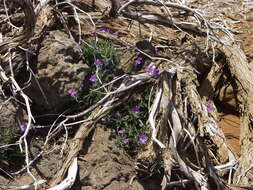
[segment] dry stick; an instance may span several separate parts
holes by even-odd
[[[82,116],[87,113],[91,111],[93,111],[89,117],[87,122],[81,125],[74,138],[70,147],[71,152],[69,152],[68,156],[64,165],[60,171],[59,171],[57,176],[59,176],[50,184],[53,185],[53,186],[57,184],[61,181],[69,166],[72,162],[75,157],[77,157],[78,154],[82,147],[84,141],[84,137],[87,136],[90,131],[94,128],[97,121],[98,120],[108,112],[115,107],[123,103],[123,100],[119,100],[121,101],[115,103],[115,100],[118,100],[117,96],[119,97],[125,92],[129,90],[146,81],[152,77],[146,73],[142,73],[144,74],[135,75],[131,77],[127,77],[122,83],[117,90],[114,91],[109,93],[97,103],[89,108],[83,112],[79,113],[75,115],[69,116],[64,120],[62,124],[64,124],[70,119]],[[99,109],[98,105],[99,106],[103,106],[102,109]],[[114,95],[115,97],[111,96]]]
[[[22,190],[27,190],[34,189],[35,187],[35,189],[39,186],[44,185],[42,184],[46,183],[46,180],[39,180],[34,183],[29,185],[26,185],[18,187],[13,188],[13,189]]]
[[[11,23],[10,16],[9,18],[8,10],[6,4],[6,0],[3,0],[4,7],[6,15],[8,22],[8,24],[12,26],[14,28],[18,30],[19,30],[19,27],[17,27]]]
[[[73,8],[74,10],[74,18],[78,24],[79,36],[78,44],[81,44],[81,39],[82,37],[81,32],[82,34],[81,30],[81,26],[79,17],[77,12],[75,8]]]
[[[60,128],[64,125],[70,125],[65,123],[71,119],[75,119],[75,118],[83,116],[88,113],[92,111],[98,107],[99,106],[104,104],[104,107],[106,103],[110,102],[110,100],[108,99],[112,98],[112,95],[117,95],[130,89],[135,87],[145,81],[151,78],[151,76],[147,73],[143,73],[141,74],[130,76],[124,75],[125,78],[119,88],[112,92],[107,93],[101,100],[87,109],[81,112],[74,115],[72,115],[66,116],[66,119],[64,120],[51,132],[54,126],[54,124],[51,126],[47,136],[44,144],[46,144],[51,137],[53,133],[59,131]],[[86,122],[91,120],[92,119],[88,119],[81,121],[81,123]]]
[[[76,179],[77,174],[78,170],[78,167],[77,158],[78,157],[74,158],[72,163],[71,164],[71,165],[68,170],[68,174],[67,176],[60,184],[53,187],[47,190],[65,190],[70,189],[73,185]]]
[[[248,65],[247,59],[244,53],[241,48],[237,45],[230,42],[230,46],[224,46],[219,48],[225,55],[227,59],[227,63],[229,67],[231,74],[235,79],[237,94],[237,98],[240,103],[239,109],[241,114],[240,120],[241,126],[240,125],[241,131],[240,135],[241,153],[241,159],[239,163],[238,167],[235,173],[233,181],[236,183],[238,178],[245,169],[251,166],[252,162],[253,152],[247,154],[243,154],[249,150],[249,148],[253,146],[252,140],[253,136],[252,130],[253,116],[253,86],[252,65]],[[250,181],[253,176],[253,172],[248,172],[245,176],[241,177],[241,185],[249,185]],[[230,39],[224,38],[225,41]]]
[[[8,49],[16,47],[23,42],[29,38],[33,33],[33,32],[35,25],[35,20],[36,18],[34,14],[32,3],[28,0],[21,0],[17,1],[14,1],[23,9],[25,16],[25,20],[22,33],[18,36],[6,41],[0,43],[0,47],[1,47],[0,53]],[[14,78],[14,74],[12,70],[12,75],[12,76],[8,78],[5,74],[3,69],[1,67],[1,76],[4,81],[10,81],[14,88],[14,90],[19,92],[25,101],[26,109],[27,107],[28,117],[28,122],[27,127],[24,134],[20,137],[19,141],[19,145],[22,152],[22,142],[24,142],[25,148],[25,153],[27,169],[28,174],[34,179],[35,183],[35,190],[36,188],[36,179],[30,171],[29,166],[29,157],[28,146],[26,138],[27,135],[31,124],[32,116],[29,103],[28,97],[24,94],[22,90],[17,83]],[[11,56],[10,58],[9,56],[9,60],[11,60]],[[9,67],[12,69],[12,65]],[[11,65],[11,61],[9,62]]]
[[[196,140],[197,135],[196,134],[193,138],[192,136],[188,130],[184,128],[183,130],[184,130],[189,137],[190,139],[189,143],[185,146],[185,150],[183,151],[187,150],[188,146],[190,146],[190,144],[192,144],[194,149],[194,151],[197,161],[200,167],[200,159],[198,153],[197,147],[195,143],[194,142],[195,138]]]
[[[79,152],[82,148],[83,147],[83,143],[88,134],[94,129],[98,120],[111,110],[117,106],[118,106],[124,102],[122,101],[107,107],[103,107],[101,113],[94,118],[94,116],[98,111],[99,110],[94,110],[89,118],[93,120],[81,125],[70,145],[70,152],[69,152],[66,160],[60,171],[58,171],[57,176],[51,183],[50,185],[53,186],[59,183],[62,179],[63,178],[66,171],[71,163],[72,163],[73,159],[77,157]]]
[[[35,11],[36,15],[38,15],[41,9],[48,4],[51,0],[40,0],[39,4],[36,6]]]
[[[39,158],[44,155],[46,155],[54,151],[56,148],[52,148],[54,149],[50,149],[50,151],[46,152],[43,150],[39,152],[41,153],[38,153],[34,159],[30,161],[31,162],[27,165],[30,166]],[[26,165],[25,167],[24,167],[18,171],[14,173],[11,174],[16,175],[17,175],[23,172],[27,167]]]
[[[181,130],[182,132],[183,127],[176,109],[174,105],[174,103],[171,99],[170,109],[171,109],[171,118],[173,126],[173,131],[175,135],[176,142],[178,142],[179,137]],[[188,172],[190,173],[190,177],[192,175],[194,180],[201,186],[201,188],[205,189],[207,185],[206,181],[204,176],[198,172],[195,171],[190,168],[189,168]],[[173,92],[173,83],[175,83],[175,77],[173,80],[173,76],[174,76],[176,71],[175,70],[171,70],[170,72],[170,76],[169,85],[171,95],[170,96],[172,99],[173,94],[174,94],[177,92]],[[174,147],[173,145],[173,141],[170,141],[170,147],[173,147],[173,151],[176,153],[174,153],[180,165],[182,166],[183,161],[180,157],[174,144]],[[184,169],[184,166],[183,167]],[[188,175],[189,177],[189,174]]]
[[[116,95],[116,96],[121,93],[125,92],[131,89],[150,79],[153,76],[151,76],[147,73],[140,73],[142,74],[134,75],[130,76],[126,75],[125,76],[122,83],[121,84],[118,89],[115,90],[111,92],[108,92],[103,98],[93,105],[87,109],[77,114],[67,116],[68,119],[73,119],[84,116],[86,114],[92,111],[99,106],[104,104],[106,102],[114,95]]]
[[[172,21],[167,18],[160,15],[154,14],[144,14],[140,12],[137,13],[133,12],[125,12],[127,11],[123,12],[123,16],[130,18],[134,20],[138,20],[142,22],[156,24],[162,25],[174,28],[181,28],[182,30],[189,31],[196,33],[197,33],[201,36],[205,36],[206,34],[199,29],[197,25],[198,24],[186,23],[181,23]],[[177,27],[174,26],[176,25]]]
[[[42,151],[38,154],[37,154],[35,158],[29,162],[30,163],[18,171],[12,174],[17,175],[21,173],[26,169],[28,168],[26,167],[29,167],[40,157],[44,154],[44,151]]]
[[[65,124],[63,124],[65,131],[65,136],[66,134],[64,142],[62,146],[61,153],[60,153],[62,157],[63,155],[65,146],[66,146],[68,138],[68,130]]]
[[[127,76],[126,74],[121,75],[123,76],[118,77],[107,83],[102,85],[103,86],[101,86],[97,88],[93,90],[96,91],[107,86],[112,84],[121,79]]]
[[[149,115],[148,121],[151,127],[152,131],[152,140],[158,144],[161,148],[165,148],[165,145],[156,138],[157,132],[155,125],[155,117],[157,110],[158,112],[158,108],[162,95],[162,88],[159,88],[156,94],[156,97],[152,106],[151,111]]]
[[[146,5],[161,6],[161,5],[173,8],[176,8],[181,9],[188,12],[196,13],[197,10],[191,8],[184,5],[181,5],[177,3],[166,2],[162,3],[158,1],[148,0],[132,0],[126,3],[118,10],[118,14],[125,9],[130,5],[132,4],[135,5],[140,5],[144,4]]]
[[[162,86],[163,92],[161,100],[161,106],[162,111],[160,131],[161,135],[161,139],[162,139],[164,143],[168,144],[168,141],[173,141],[174,147],[176,146],[176,138],[170,122],[169,119],[169,109],[171,101],[172,95],[171,90],[169,84],[170,77],[168,72],[163,72],[162,77]],[[164,175],[161,183],[162,189],[162,190],[166,189],[171,179],[171,170],[173,165],[172,160],[173,160],[171,152],[172,152],[170,147],[166,145],[166,148],[162,150],[162,157],[164,164]],[[171,133],[171,136],[167,136],[168,132],[166,131],[170,130],[166,127],[169,125]]]
[[[167,2],[163,3],[159,1],[147,0],[132,0],[123,5],[118,11],[118,13],[128,14],[127,13],[127,11],[123,11],[130,5],[144,5],[163,6],[181,9],[185,11],[190,12],[195,16],[199,18],[201,18],[201,20],[205,20],[198,10],[192,9],[186,6],[175,3],[169,3]],[[170,20],[167,18],[161,16],[156,18],[157,15],[149,15],[148,18],[153,21],[160,20],[162,23],[159,24],[166,24],[176,28],[180,30],[182,29],[191,30],[195,32],[202,33],[196,26],[196,25],[192,23],[174,22],[171,17]],[[145,19],[142,14],[138,14],[139,19],[143,18]],[[129,15],[133,16],[133,12]]]
[[[166,185],[169,187],[176,186],[182,186],[183,184],[187,184],[191,182],[191,180],[186,179],[182,179],[184,180],[170,182]]]
[[[216,123],[207,113],[205,106],[201,106],[205,103],[201,103],[202,101],[199,95],[196,91],[196,89],[192,88],[193,87],[189,88],[187,92],[189,93],[188,95],[190,103],[195,106],[192,107],[195,113],[198,113],[200,122],[199,128],[200,126],[201,135],[202,137],[205,133],[210,136],[213,142],[217,147],[225,149],[226,152],[228,152],[229,161],[230,165],[235,163],[235,158],[233,154],[229,148],[227,146],[224,140],[224,135],[219,129]],[[219,180],[216,175],[214,171],[214,168],[210,165],[212,164],[207,163],[207,166],[209,170],[213,175],[211,176],[215,179],[215,183],[220,184]],[[208,156],[206,153],[206,158],[208,158]],[[214,74],[211,72],[210,72],[210,73]],[[219,185],[218,186],[219,189]]]
[[[11,82],[16,89],[16,91],[18,91],[23,98],[25,102],[28,116],[28,121],[26,129],[24,133],[20,138],[19,141],[19,145],[22,153],[23,149],[22,148],[22,142],[24,142],[25,148],[25,159],[27,167],[27,173],[32,177],[35,182],[36,183],[37,181],[38,180],[34,177],[29,168],[29,153],[27,140],[26,138],[30,129],[31,124],[33,117],[31,111],[29,102],[28,97],[24,94],[22,90],[17,83],[13,77],[9,77]],[[35,185],[35,190],[36,188],[36,184]]]
[[[193,178],[195,182],[197,182],[202,190],[207,190],[208,188],[207,178],[198,171],[194,171],[193,169],[189,168],[187,169],[186,163],[182,160],[173,144],[173,140],[171,138],[169,146],[171,149],[173,153],[179,164],[184,171],[187,176],[191,179]],[[178,141],[179,135],[183,128],[183,126],[181,122],[173,101],[172,100],[170,104],[171,114],[171,118],[173,126],[173,130],[174,132],[176,141]],[[169,82],[168,84],[170,91],[170,96],[172,99],[174,93],[172,89],[173,89],[173,83],[174,83],[176,79],[172,77],[176,74],[176,70],[173,68],[169,70],[168,70],[170,74]]]
[[[54,186],[58,184],[63,178],[66,172],[73,160],[73,159],[77,157],[79,152],[82,148],[83,144],[85,138],[94,127],[95,127],[94,122],[95,121],[91,121],[86,123],[85,123],[80,126],[79,129],[76,134],[69,147],[70,147],[70,151],[68,154],[65,162],[61,169],[57,172],[56,178],[54,178],[50,185],[50,186]]]
[[[33,6],[30,0],[12,0],[18,5],[21,7],[24,12],[25,16],[25,18],[23,26],[23,30],[19,35],[8,40],[4,41],[0,43],[0,53],[1,53],[7,49],[16,47],[20,44],[27,41],[33,34],[35,26],[36,21],[36,17],[34,11]]]
[[[94,33],[96,40],[97,42],[96,28],[96,26],[91,16],[89,15],[91,14],[89,14],[76,6],[73,4],[69,2],[60,2],[59,4],[58,2],[56,6],[58,6],[62,4],[68,4],[74,8],[75,10],[79,10],[81,12],[87,15],[88,16],[90,21],[91,21],[92,25],[93,25]]]
[[[241,177],[245,176],[247,173],[248,172],[253,168],[253,164],[251,164],[250,167],[246,168],[248,169],[244,169],[246,170],[242,172],[238,177],[236,184],[240,184],[239,183],[241,179]]]
[[[174,28],[178,29],[182,32],[187,31],[191,31],[198,34],[202,36],[207,36],[207,40],[209,40],[209,38],[214,41],[224,44],[216,35],[214,31],[218,30],[222,32],[226,35],[230,37],[231,40],[234,40],[232,33],[225,27],[216,23],[210,22],[206,19],[204,17],[200,12],[198,9],[193,9],[185,5],[176,3],[167,2],[161,3],[160,1],[148,0],[131,0],[126,3],[119,8],[118,13],[118,14],[122,13],[123,15],[132,19],[137,20],[144,22],[150,22],[154,24],[160,24]],[[197,21],[199,21],[198,23],[180,22],[175,22],[172,18],[164,17],[160,15],[154,14],[146,14],[148,13],[143,14],[139,12],[137,13],[134,12],[127,8],[130,5],[136,6],[141,5],[148,5],[159,6],[159,7],[163,6],[175,8],[180,9],[192,14],[191,16],[194,16]],[[206,28],[206,32],[202,32],[203,25],[203,23]],[[210,29],[212,32],[211,34],[209,31]]]

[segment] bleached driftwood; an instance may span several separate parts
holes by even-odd
[[[47,190],[63,190],[70,189],[73,185],[76,179],[76,177],[78,169],[77,157],[75,158],[74,158],[72,163],[68,170],[68,174],[67,178],[66,178],[59,184],[53,187]]]

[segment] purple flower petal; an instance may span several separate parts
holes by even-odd
[[[152,75],[159,75],[160,71],[153,66],[148,66],[146,70],[148,71],[146,72],[148,72]]]
[[[109,28],[104,27],[97,29],[102,32],[113,33],[113,31]]]
[[[94,63],[96,66],[99,66],[103,64],[98,58]]]
[[[121,142],[123,142],[123,144],[128,144],[129,140],[130,139],[125,139]]]
[[[140,112],[140,108],[132,108],[131,111],[135,113],[139,113]]]
[[[96,75],[93,75],[88,79],[92,82],[96,82],[97,80],[97,79]]]
[[[23,124],[24,125],[20,125],[20,128],[22,132],[26,132],[25,131],[27,127],[27,125]]]
[[[123,130],[119,130],[118,133],[119,134],[124,134],[126,132],[125,129],[121,129]]]
[[[153,71],[153,75],[157,75],[161,72],[157,69],[156,69]]]
[[[148,66],[147,68],[147,72],[152,73],[154,72],[155,67],[153,66]]]
[[[144,135],[143,136],[139,136],[139,139],[142,144],[146,144],[146,143],[148,139],[148,137]]]
[[[140,65],[142,61],[142,57],[137,57],[137,59],[135,61],[135,66]]]
[[[214,109],[210,104],[206,104],[207,109],[210,111],[214,111]]]
[[[77,93],[78,92],[72,89],[70,90],[68,90],[68,95],[72,96],[72,97],[76,96]]]

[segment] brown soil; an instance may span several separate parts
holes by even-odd
[[[240,118],[234,114],[220,113],[221,118],[219,124],[223,131],[227,139],[228,144],[229,144],[232,149],[232,150],[236,152],[239,157],[240,153],[240,144],[239,140],[240,136]]]

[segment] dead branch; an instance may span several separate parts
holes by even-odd
[[[253,145],[252,140],[253,136],[252,133],[253,111],[253,96],[252,98],[253,91],[253,87],[252,68],[248,63],[245,55],[238,45],[231,43],[227,46],[220,47],[221,50],[225,55],[227,59],[227,63],[229,67],[231,74],[235,79],[237,95],[236,95],[239,102],[240,119],[241,127],[240,139],[241,149],[241,156],[240,161],[235,173],[234,179],[234,183],[238,183],[242,185],[249,185],[253,175],[252,171],[247,173],[243,178],[241,175],[245,170],[251,166],[252,162],[251,158],[253,157],[253,151],[252,149]],[[227,37],[223,39],[228,40]],[[240,179],[238,182],[239,176],[240,176]]]
[[[11,0],[15,3],[24,11],[24,15],[25,15],[24,19],[23,28],[22,32],[18,35],[13,37],[13,38],[6,40],[0,43],[0,52],[1,54],[7,50],[11,48],[15,48],[17,47],[29,39],[33,34],[36,21],[36,19],[34,11],[32,2],[29,0]]]

